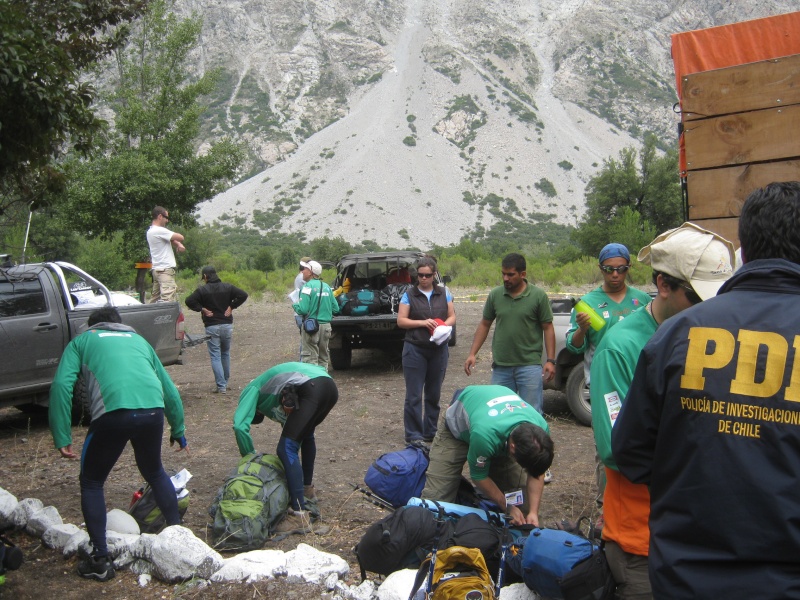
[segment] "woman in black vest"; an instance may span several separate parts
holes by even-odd
[[[398,326],[406,330],[402,360],[406,389],[404,413],[404,430],[406,443],[430,443],[436,434],[439,414],[439,405],[442,383],[445,376],[449,354],[446,340],[440,345],[430,340],[433,332],[441,322],[452,327],[456,321],[452,295],[443,285],[435,285],[436,261],[430,257],[423,257],[417,264],[418,285],[410,288],[403,294],[398,311]]]

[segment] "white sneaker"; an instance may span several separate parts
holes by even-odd
[[[544,484],[548,484],[553,480],[553,476],[550,469],[547,469],[544,475]]]

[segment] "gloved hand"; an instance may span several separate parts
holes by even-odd
[[[173,446],[177,441],[179,445],[178,451],[185,449],[188,451],[188,444],[185,436],[181,436],[177,438],[170,437],[170,446]]]

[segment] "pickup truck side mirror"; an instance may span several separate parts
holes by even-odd
[[[450,283],[452,280],[452,278],[448,275],[446,275],[442,277],[442,282],[446,284]]]

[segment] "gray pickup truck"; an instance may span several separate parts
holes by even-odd
[[[582,425],[591,426],[591,406],[588,387],[586,387],[583,363],[583,354],[573,354],[566,347],[566,334],[570,326],[570,317],[573,306],[577,299],[567,296],[551,296],[550,300],[553,313],[553,322],[556,340],[556,373],[554,379],[544,387],[565,392],[569,408],[576,420]]]
[[[49,262],[0,268],[0,345],[3,349],[3,358],[0,362],[0,407],[15,406],[24,409],[47,405],[50,387],[64,349],[71,339],[87,329],[86,322],[92,310],[106,304],[116,304],[124,323],[131,326],[151,344],[164,365],[179,363],[184,335],[182,313],[178,302],[121,305],[124,298],[112,293],[100,282],[74,265],[63,262]],[[78,419],[86,405],[85,389],[79,382],[75,387],[74,414]]]

